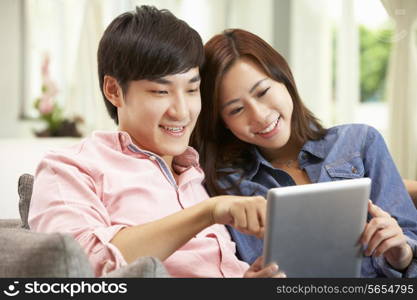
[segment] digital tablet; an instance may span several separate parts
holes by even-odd
[[[264,238],[264,263],[276,262],[287,277],[359,277],[363,255],[362,247],[358,242],[366,224],[367,210],[367,205],[370,194],[371,179],[367,178],[361,178],[276,188],[269,190],[267,196],[266,232]]]

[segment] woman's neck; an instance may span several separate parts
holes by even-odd
[[[302,147],[302,145],[290,139],[287,143],[287,144],[280,148],[276,149],[259,148],[261,153],[271,164],[277,161],[280,162],[284,163],[288,161],[297,161],[298,157],[298,155]]]

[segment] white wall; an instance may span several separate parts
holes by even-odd
[[[0,202],[0,218],[19,218],[18,205],[17,182],[19,175],[23,173],[34,173],[36,166],[46,150],[58,147],[63,146],[74,141],[66,139],[62,140],[58,139],[33,139],[32,129],[37,128],[42,124],[32,121],[21,121],[18,119],[19,113],[19,103],[21,95],[21,49],[20,32],[21,28],[20,11],[21,0],[0,0],[0,89],[1,93],[0,100],[0,186],[1,193]],[[30,139],[19,139],[25,137]]]
[[[18,103],[20,95],[19,89],[20,73],[20,42],[19,38],[20,34],[20,1],[12,0],[2,0],[0,3],[0,46],[0,89],[1,93],[0,102],[0,137],[8,137],[15,136],[19,130],[19,125],[16,121],[18,116]]]
[[[2,160],[1,164],[0,181],[1,198],[0,203],[0,219],[5,218],[20,218],[18,210],[18,196],[17,189],[19,176],[25,173],[34,174],[37,166],[44,155],[47,151],[64,147],[77,143],[80,140],[76,138],[30,138],[24,139],[2,138],[0,141],[0,156]]]
[[[19,120],[19,116],[20,102],[23,95],[21,88],[22,81],[21,74],[22,63],[21,50],[21,0],[0,0],[0,88],[1,92],[0,103],[0,138],[27,137],[33,137],[32,130],[35,128],[39,129],[42,124],[36,121],[23,121]],[[0,162],[2,162],[3,157],[1,157]],[[30,99],[26,101],[34,101]]]
[[[20,74],[20,42],[19,38],[20,34],[20,1],[12,0],[1,0],[0,5],[0,89],[2,93],[0,99],[0,149],[4,149],[0,154],[0,185],[2,193],[0,204],[0,218],[17,216],[17,197],[12,196],[10,192],[6,187],[11,184],[9,179],[10,173],[11,162],[10,157],[12,154],[7,151],[4,137],[12,137],[18,135],[19,127],[19,123],[17,122],[19,105],[18,105],[20,94],[19,88]],[[17,181],[12,185],[17,187]]]
[[[301,98],[306,106],[322,121],[325,126],[330,126],[332,121],[331,98],[331,37],[330,33],[331,29],[331,25],[329,21],[326,17],[326,9],[328,0],[299,0],[291,2],[291,16],[290,20],[291,24],[290,49],[290,64]]]

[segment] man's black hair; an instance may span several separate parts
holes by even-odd
[[[104,75],[109,75],[115,78],[121,87],[123,92],[126,93],[130,81],[145,79],[151,80],[174,74],[183,73],[194,67],[201,67],[204,60],[203,44],[200,35],[185,22],[177,18],[169,11],[164,9],[160,10],[151,6],[139,6],[133,11],[124,13],[112,21],[103,34],[98,49],[98,69],[100,88],[102,92],[107,110],[112,119],[118,124],[117,108],[107,99],[103,92]]]

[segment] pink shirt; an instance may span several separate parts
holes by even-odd
[[[110,242],[117,232],[127,226],[135,226],[159,219],[196,204],[209,198],[202,184],[204,175],[198,164],[198,153],[190,147],[181,155],[174,158],[173,169],[180,174],[177,185],[166,163],[157,155],[140,149],[132,143],[130,136],[125,132],[94,132],[91,137],[68,149],[48,153],[41,162],[36,172],[35,180],[29,214],[29,225],[32,230],[42,232],[61,232],[70,234],[79,242],[86,252],[97,276],[103,275],[108,272],[126,264],[121,252]],[[164,261],[165,266],[170,274],[175,277],[241,277],[249,266],[235,257],[235,247],[226,228],[222,225],[213,225],[202,231]]]

